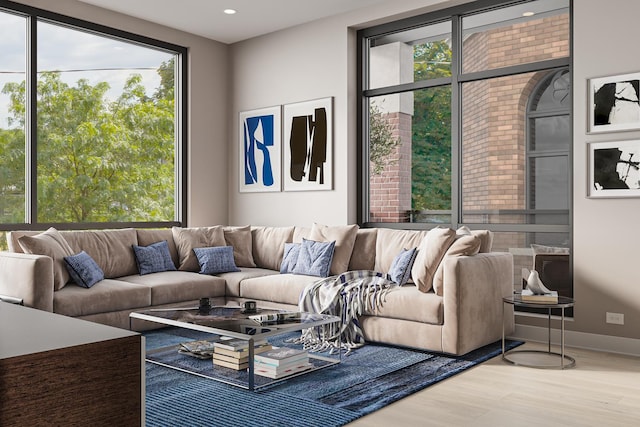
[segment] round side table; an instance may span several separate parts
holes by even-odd
[[[565,354],[565,341],[564,337],[565,329],[564,325],[565,319],[565,309],[574,306],[575,302],[572,298],[560,296],[558,296],[558,303],[535,303],[523,301],[518,293],[511,296],[503,298],[502,317],[502,359],[506,362],[516,365],[536,368],[551,369],[564,369],[574,367],[576,362],[574,358]],[[547,309],[548,317],[548,348],[546,351],[542,350],[518,350],[516,349],[505,351],[505,304],[523,307]],[[561,313],[560,326],[561,326],[560,349],[560,353],[551,351],[551,309],[560,309]],[[515,356],[516,354],[523,355],[528,355],[558,358],[559,362],[557,365],[546,364],[524,361],[519,361],[509,356]]]

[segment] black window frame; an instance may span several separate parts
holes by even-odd
[[[119,228],[135,227],[140,228],[159,228],[175,226],[186,226],[188,207],[188,173],[187,169],[188,129],[188,48],[175,44],[50,11],[5,0],[0,0],[0,12],[9,13],[26,18],[27,26],[27,96],[25,133],[26,137],[26,195],[26,223],[0,224],[0,232],[20,229],[25,230],[41,230],[52,227],[64,230]],[[176,57],[176,113],[176,154],[175,161],[177,169],[176,178],[176,195],[174,207],[175,211],[174,220],[168,221],[112,222],[91,222],[81,223],[71,222],[59,223],[37,222],[37,91],[30,88],[37,88],[37,24],[38,20],[126,42],[174,53]]]
[[[357,142],[357,185],[358,191],[357,220],[360,227],[382,227],[400,229],[428,229],[438,226],[448,226],[455,228],[465,225],[473,229],[486,229],[498,232],[517,232],[532,233],[539,232],[568,233],[572,244],[572,234],[573,190],[569,187],[569,225],[510,224],[490,223],[464,223],[461,181],[462,173],[461,157],[462,151],[461,88],[463,83],[531,72],[548,71],[568,68],[573,82],[572,59],[572,40],[570,35],[569,46],[569,53],[567,57],[473,72],[462,73],[462,19],[466,16],[530,2],[532,0],[480,0],[472,3],[444,9],[368,28],[357,31]],[[452,196],[450,224],[420,222],[382,223],[369,221],[369,188],[368,123],[368,100],[376,96],[402,93],[432,87],[441,86],[451,84],[452,90],[451,115],[452,119],[452,150],[451,159],[452,163],[451,188]],[[450,20],[452,25],[452,76],[371,89],[367,88],[369,72],[368,55],[369,39]],[[573,0],[569,0],[570,34],[572,34],[573,18]],[[572,167],[572,147],[569,147],[569,167]]]

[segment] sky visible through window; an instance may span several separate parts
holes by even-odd
[[[79,79],[87,79],[91,85],[101,82],[107,82],[110,88],[106,96],[109,101],[115,100],[121,93],[127,78],[133,74],[140,74],[148,96],[152,96],[155,90],[160,84],[160,77],[156,71],[163,62],[168,62],[175,54],[151,48],[121,41],[111,38],[40,21],[38,25],[38,71],[61,71],[61,81],[74,87]],[[19,16],[0,12],[0,51],[2,55],[0,62],[0,90],[8,82],[21,83],[26,77],[26,20]],[[0,127],[7,128],[9,96],[0,93]]]

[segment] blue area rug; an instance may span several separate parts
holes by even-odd
[[[460,357],[453,357],[440,354],[373,344],[369,344],[342,358],[342,363],[268,386],[254,392],[151,363],[146,362],[146,422],[148,426],[230,426],[276,426],[280,427],[297,426],[320,427],[341,426],[422,389],[500,354],[501,343],[497,342]],[[191,340],[207,338],[198,332],[178,329],[167,329],[145,333],[148,351]],[[507,349],[517,347],[520,343],[507,341]],[[273,339],[271,344],[282,345],[281,340]]]

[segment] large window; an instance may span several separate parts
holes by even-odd
[[[515,283],[519,283],[520,267],[532,268],[532,244],[571,248],[571,146],[570,0],[521,2],[497,0],[472,3],[359,31],[361,84],[360,125],[361,157],[360,220],[361,224],[402,228],[431,228],[439,224],[456,228],[461,225],[494,230],[494,250],[513,252],[516,262]]]
[[[171,225],[181,223],[184,216],[184,151],[186,140],[184,123],[186,98],[184,87],[186,49],[181,47],[35,9],[12,4],[16,9],[1,9],[6,3],[0,2],[0,180],[0,231],[15,228],[43,228],[49,225],[68,228]]]

